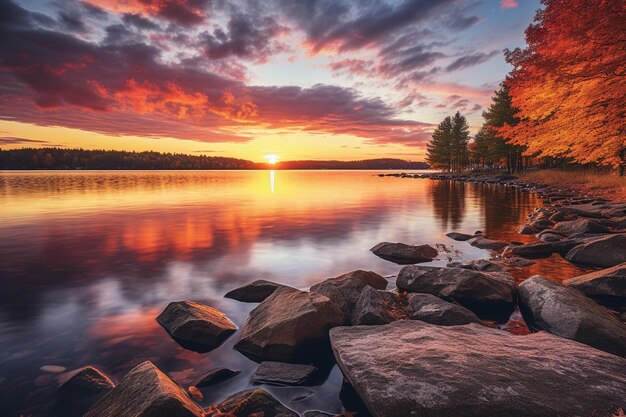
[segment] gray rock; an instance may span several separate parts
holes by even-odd
[[[467,263],[457,266],[464,269],[469,269],[477,271],[488,272],[501,272],[505,270],[503,266],[487,260],[483,259],[473,260]]]
[[[535,262],[530,260],[519,257],[508,257],[508,258],[501,259],[503,263],[512,267],[519,268],[527,267],[531,265],[535,264]]]
[[[457,302],[475,313],[480,317],[500,321],[506,321],[514,309],[515,280],[513,276],[504,273],[482,272],[458,268],[431,267],[425,266],[406,266],[399,273],[396,284],[400,290],[417,293],[429,293],[444,299]]]
[[[311,293],[286,289],[278,289],[251,312],[234,347],[248,357],[256,361],[279,361],[297,363],[309,363],[328,350],[328,329],[344,324],[345,320],[344,315],[328,297],[315,293]]]
[[[556,242],[552,242],[553,252],[557,253],[564,257],[565,257],[568,252],[575,247],[584,243],[584,240],[579,238],[567,238],[569,239],[564,239]]]
[[[560,232],[556,231],[552,229],[547,229],[535,235],[538,239],[544,242],[555,242],[560,241],[566,238],[566,236]]]
[[[431,294],[423,293],[409,293],[407,297],[410,313],[410,319],[423,321],[432,324],[449,326],[450,325],[462,325],[474,322],[480,322],[480,319],[471,311],[457,304],[445,301]]]
[[[539,231],[550,228],[555,224],[552,221],[547,218],[542,218],[534,221],[529,225],[535,230]]]
[[[331,278],[316,284],[311,287],[310,291],[326,296],[345,314],[346,322],[351,319],[353,310],[364,288],[368,286],[378,289],[385,289],[388,284],[387,280],[374,272],[370,271],[358,270],[346,273],[334,278]]]
[[[402,243],[381,242],[372,248],[371,251],[376,255],[383,259],[399,264],[411,264],[423,262],[431,262],[438,254],[437,250],[431,246],[426,244],[422,245],[409,245]]]
[[[543,258],[550,257],[553,252],[553,244],[546,242],[540,243],[535,243],[518,246],[512,248],[511,253],[517,256],[530,259]]]
[[[560,222],[553,226],[554,231],[555,230],[563,233],[569,236],[578,234],[595,233],[610,233],[609,229],[597,221],[590,219],[582,219]]]
[[[329,332],[335,357],[341,370],[374,417],[436,416],[441,417],[476,416],[537,417],[609,415],[623,405],[624,394],[626,390],[626,360],[544,332],[525,336],[516,336],[504,331],[475,324],[448,327],[432,325],[418,321],[399,321],[383,326],[336,327]]]
[[[353,312],[352,320],[351,321],[353,325],[373,325],[386,324],[396,320],[407,319],[409,315],[407,302],[396,293],[382,290],[377,290],[368,286],[362,292]]]
[[[490,249],[494,250],[501,249],[509,245],[509,243],[503,241],[493,240],[482,236],[478,236],[473,238],[468,241],[472,246],[477,247],[481,249]]]
[[[241,370],[233,370],[226,368],[215,368],[210,370],[199,379],[193,386],[200,387],[204,387],[214,385],[222,382],[234,377],[239,374],[240,374]]]
[[[106,375],[99,370],[91,366],[87,366],[79,369],[72,377],[59,387],[59,392],[63,395],[80,395],[103,394],[113,389],[115,385]]]
[[[218,347],[238,329],[221,311],[210,306],[191,301],[171,302],[162,313],[157,317],[157,321],[172,337],[176,341],[185,348],[199,352],[207,352]]]
[[[456,232],[450,232],[446,234],[446,236],[456,241],[466,241],[476,236],[473,235]]]
[[[266,361],[261,363],[251,377],[251,382],[257,384],[271,384],[297,386],[298,385],[304,385],[312,381],[318,371],[316,366],[305,364],[294,364],[271,361]]]
[[[129,416],[136,417],[204,417],[204,411],[190,399],[182,389],[150,362],[146,361],[135,367],[124,376],[119,385],[103,397],[86,413],[84,417],[125,417]]]
[[[259,388],[240,392],[233,395],[217,405],[211,407],[207,410],[206,417],[222,417],[226,416],[231,417],[298,417],[298,414],[292,411],[283,405],[275,398],[265,390]]]
[[[563,284],[578,289],[599,303],[610,307],[617,308],[626,309],[626,262],[613,267],[596,271],[566,280]]]
[[[547,331],[553,334],[589,345],[601,350],[621,356],[626,356],[626,326],[606,309],[585,296],[580,292],[540,276],[534,276],[519,284],[519,296],[520,308],[525,319],[533,328]]]
[[[615,234],[602,237],[591,239],[582,244],[571,249],[566,255],[566,259],[574,263],[598,267],[607,268],[626,262],[626,234]]]
[[[517,231],[520,234],[533,234],[537,233],[538,230],[533,227],[532,225],[528,224],[524,225],[523,225],[518,228]]]
[[[223,296],[223,297],[238,300],[236,301],[251,303],[257,303],[261,302],[271,295],[277,288],[291,288],[291,287],[271,281],[263,280],[257,280],[250,283],[232,290]]]

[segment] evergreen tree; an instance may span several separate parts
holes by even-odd
[[[448,116],[440,123],[433,133],[431,141],[427,145],[427,154],[426,159],[432,169],[441,169],[450,172],[452,168],[452,119]]]
[[[451,140],[452,144],[452,171],[461,171],[469,165],[469,151],[468,147],[469,141],[469,125],[465,117],[458,112],[452,118]]]

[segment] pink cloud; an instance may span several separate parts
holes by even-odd
[[[519,6],[519,4],[517,0],[501,0],[501,7],[504,8],[515,8]]]

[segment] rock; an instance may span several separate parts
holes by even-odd
[[[582,244],[571,249],[566,255],[566,259],[574,263],[597,267],[608,268],[626,262],[626,234],[615,234],[602,237],[591,239]]]
[[[465,264],[457,266],[464,269],[469,269],[477,271],[490,272],[502,272],[505,268],[502,266],[484,259],[477,260],[473,260]]]
[[[546,218],[542,218],[534,221],[529,225],[535,230],[539,231],[550,228],[555,224],[550,220]]]
[[[171,302],[156,320],[182,347],[199,352],[208,352],[218,347],[238,329],[221,311],[209,306],[190,301]]]
[[[234,347],[242,353],[253,360],[260,361],[278,361],[300,363],[309,363],[328,350],[328,330],[333,327],[341,325],[346,321],[344,315],[328,297],[313,292],[311,293],[286,289],[278,289],[251,312]]]
[[[241,370],[233,370],[226,368],[217,368],[210,370],[197,381],[194,385],[197,387],[204,387],[214,385],[222,382],[234,377],[239,374],[240,374]]]
[[[511,253],[517,256],[530,259],[543,258],[550,257],[553,252],[553,245],[550,243],[534,243],[514,247],[511,249]]]
[[[310,291],[326,296],[343,312],[347,322],[352,318],[352,311],[360,296],[363,289],[368,286],[378,289],[385,289],[388,284],[387,280],[381,276],[371,271],[356,270],[351,272],[346,273],[334,278],[331,278],[316,284],[311,287]]]
[[[257,280],[243,286],[233,289],[223,296],[223,297],[238,300],[236,301],[251,303],[260,303],[268,297],[278,288],[291,288],[291,287],[281,284],[265,280]]]
[[[556,231],[552,229],[547,229],[535,235],[538,239],[544,242],[556,242],[562,240],[566,238],[566,236],[560,232]]]
[[[567,221],[560,222],[554,225],[553,229],[557,231],[561,232],[569,236],[578,234],[595,233],[608,233],[611,231],[609,229],[597,221],[590,219],[582,219]]]
[[[293,364],[271,361],[266,361],[261,363],[251,377],[251,382],[257,384],[274,384],[295,386],[300,385],[304,385],[310,382],[318,371],[316,366],[304,364]]]
[[[564,239],[556,242],[552,242],[553,252],[557,253],[564,257],[565,257],[568,252],[575,247],[584,243],[584,239],[574,238],[567,238],[569,239]]]
[[[410,319],[423,321],[432,324],[449,326],[450,325],[462,325],[480,321],[480,319],[471,311],[457,304],[445,301],[431,294],[423,293],[412,293],[407,295],[407,299],[410,312]]]
[[[517,233],[522,234],[528,234],[528,235],[537,233],[537,229],[535,229],[532,225],[528,224],[520,226],[517,230]]]
[[[523,336],[516,336],[504,331],[475,324],[463,326],[437,326],[418,321],[398,321],[382,326],[336,327],[329,332],[335,357],[341,370],[374,417],[425,416],[449,417],[468,416],[544,417],[553,416],[607,416],[622,406],[626,387],[623,371],[626,367],[626,360],[544,332]]]
[[[339,416],[338,416],[335,414],[330,414],[319,411],[308,411],[304,413],[302,417],[339,417],[343,416],[343,414],[342,414]]]
[[[354,325],[372,325],[385,324],[396,320],[407,319],[409,315],[407,307],[407,302],[396,293],[390,292],[383,290],[377,290],[368,286],[363,290],[359,299],[355,306],[351,322]]]
[[[59,393],[63,395],[69,395],[76,396],[96,394],[103,394],[113,389],[115,385],[106,375],[97,369],[91,366],[87,366],[79,369],[72,377],[59,387]]]
[[[507,265],[518,268],[521,268],[529,266],[535,264],[535,262],[530,260],[519,257],[508,257],[510,258],[505,258],[501,261]]]
[[[190,395],[195,401],[199,402],[203,401],[204,397],[202,393],[197,387],[193,386],[188,386],[188,391]]]
[[[490,249],[494,250],[501,249],[509,245],[507,244],[509,243],[501,241],[488,239],[482,236],[478,236],[473,238],[468,241],[472,246],[477,247],[481,249]]]
[[[533,328],[547,331],[553,334],[589,345],[601,350],[621,356],[626,356],[626,326],[606,309],[585,296],[580,292],[540,276],[533,276],[520,284],[519,288],[520,308],[525,319]]]
[[[473,235],[456,232],[450,232],[446,234],[446,236],[456,241],[466,241],[476,236]]]
[[[381,242],[372,248],[371,251],[376,255],[383,259],[399,264],[411,264],[423,262],[431,262],[438,254],[437,250],[431,246],[426,244],[422,245],[409,245],[402,243]]]
[[[207,410],[206,417],[264,417],[298,417],[298,414],[290,410],[265,390],[259,388],[240,392],[233,395],[217,405],[211,407]]]
[[[170,416],[183,417],[199,417],[204,416],[203,410],[186,395],[182,389],[150,362],[146,361],[134,368],[125,375],[120,384],[103,397],[86,413],[84,417],[123,417],[127,416],[140,417]]]
[[[579,290],[599,303],[610,307],[626,309],[626,262],[610,268],[596,271],[566,280],[564,284],[568,286]]]
[[[431,267],[425,266],[406,266],[399,273],[396,284],[400,290],[417,293],[428,293],[444,299],[457,302],[475,313],[480,317],[500,321],[506,321],[514,309],[515,281],[513,276],[503,273],[489,273],[457,268]]]

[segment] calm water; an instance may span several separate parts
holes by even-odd
[[[355,269],[370,269],[386,276],[396,274],[401,267],[378,258],[367,250],[383,240],[413,243],[445,243],[450,251],[434,264],[488,257],[490,253],[444,237],[445,232],[483,230],[490,238],[529,241],[535,238],[514,233],[529,211],[542,204],[532,194],[496,186],[381,177],[366,171],[248,171],[194,172],[0,172],[0,415],[54,416],[51,393],[67,375],[41,371],[41,366],[54,365],[71,370],[90,364],[98,367],[118,381],[132,366],[149,359],[185,388],[211,367],[221,366],[244,370],[239,376],[223,384],[203,390],[206,406],[249,386],[248,378],[256,365],[232,349],[236,335],[212,353],[199,354],[179,347],[153,319],[170,301],[190,299],[205,302],[225,312],[240,327],[253,306],[222,298],[228,290],[257,279],[275,280],[303,289],[318,281]],[[342,379],[336,367],[322,386],[301,388],[265,387],[297,412],[315,409],[336,413],[342,406],[339,391]],[[539,273],[561,280],[581,273],[557,255],[516,272],[518,280]]]

